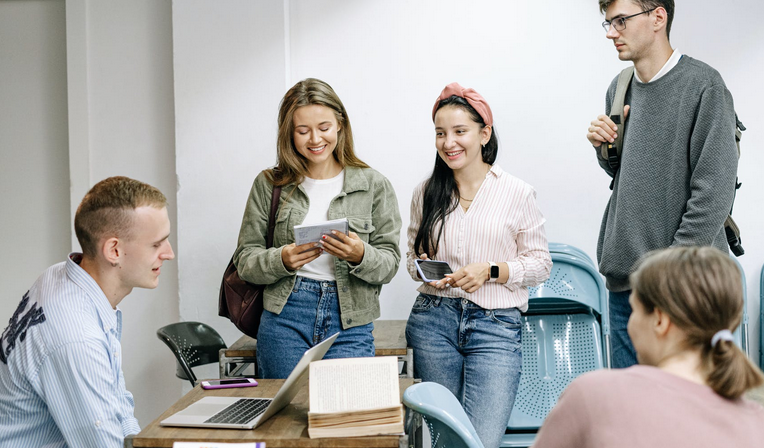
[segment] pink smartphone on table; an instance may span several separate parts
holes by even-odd
[[[249,387],[257,386],[258,382],[251,378],[233,378],[229,379],[207,380],[201,381],[202,389],[221,389],[226,388]]]

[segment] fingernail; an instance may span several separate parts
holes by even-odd
[[[333,230],[330,232],[334,235],[337,235],[337,231]]]
[[[326,235],[323,235],[322,238],[323,239],[325,240],[327,237]]]

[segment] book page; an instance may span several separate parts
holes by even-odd
[[[384,408],[400,405],[400,399],[398,370],[398,361],[396,357],[383,357],[355,358],[313,361],[310,366],[309,381],[310,413],[322,413]]]
[[[331,235],[331,230],[336,230],[345,234],[348,234],[348,222],[347,218],[337,219],[338,220],[327,221],[310,225],[302,225],[294,226],[295,244],[300,245],[312,242],[314,243],[320,241],[323,235]]]

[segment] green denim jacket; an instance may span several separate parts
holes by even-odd
[[[363,260],[356,266],[335,257],[335,271],[343,329],[370,323],[380,315],[379,294],[382,285],[390,282],[396,273],[400,262],[399,248],[401,221],[395,192],[389,180],[371,168],[346,167],[342,192],[330,202],[327,219],[348,218],[350,230],[356,233],[364,243],[365,249]],[[302,186],[286,185],[282,190],[275,226],[273,248],[264,249],[273,186],[261,171],[254,181],[244,214],[234,261],[241,278],[252,283],[267,285],[264,291],[264,309],[279,315],[292,291],[296,278],[296,272],[287,270],[281,259],[281,248],[294,242],[293,227],[302,223],[309,209],[309,199]]]

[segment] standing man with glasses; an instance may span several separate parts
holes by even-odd
[[[732,97],[720,75],[715,69],[672,48],[669,39],[674,10],[674,0],[599,0],[599,8],[607,19],[602,23],[608,39],[612,40],[620,60],[634,62],[634,75],[626,95],[623,124],[617,124],[610,118],[618,77],[612,81],[606,95],[606,113],[593,120],[587,130],[587,139],[595,148],[600,166],[613,178],[611,198],[604,213],[597,248],[600,272],[605,276],[609,293],[613,367],[624,368],[637,363],[636,353],[626,330],[631,308],[628,301],[631,290],[628,277],[636,262],[647,252],[671,246],[712,245],[726,252],[727,245],[723,224],[734,199],[737,168],[735,133],[736,120]],[[614,142],[619,133],[624,133],[620,162],[615,169],[600,153],[600,144]]]

